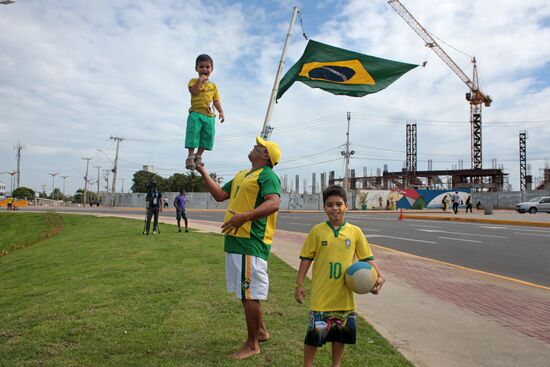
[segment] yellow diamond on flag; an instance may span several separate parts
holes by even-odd
[[[299,74],[299,76],[313,80],[317,80],[334,83],[343,84],[361,84],[376,85],[375,81],[359,60],[355,59],[353,60],[322,62],[311,62],[304,64]]]

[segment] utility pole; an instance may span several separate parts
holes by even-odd
[[[17,151],[16,155],[17,161],[17,171],[16,184],[16,188],[19,188],[20,184],[20,177],[21,173],[20,169],[21,151],[24,147],[19,141],[18,144],[13,148]]]
[[[111,207],[115,207],[115,203],[116,183],[118,168],[118,164],[119,146],[120,142],[125,139],[121,137],[115,137],[111,136],[110,139],[114,140],[117,142],[115,159],[114,163],[114,167],[112,171],[113,173],[113,177],[111,195]]]
[[[351,114],[350,112],[347,112],[347,125],[346,138],[345,151],[341,151],[342,156],[344,156],[344,176],[343,183],[344,189],[347,193],[349,190],[349,185],[348,172],[349,160],[350,156],[355,154],[355,151],[350,151],[349,148],[350,143],[349,142],[349,134]]]
[[[124,192],[124,178],[121,179],[122,183],[121,193],[123,194]]]
[[[97,168],[97,198],[99,201],[100,189],[100,171],[101,167],[99,166],[94,166],[94,168]]]
[[[54,180],[55,176],[59,174],[60,173],[47,173],[52,176],[52,200],[55,200],[54,191],[55,187],[54,189]]]
[[[87,205],[87,193],[88,177],[89,165],[89,161],[93,158],[89,157],[81,157],[82,160],[86,160],[87,161],[86,166],[86,173],[84,179],[85,183],[83,195],[81,199],[81,203],[85,205],[86,203]]]
[[[104,178],[106,183],[105,186],[106,193],[109,193],[109,177],[111,170],[109,169],[105,169],[103,170],[104,174]]]
[[[65,182],[66,178],[70,177],[68,176],[60,176],[63,180],[63,194],[64,200],[65,202],[65,196],[66,198],[65,191]]]

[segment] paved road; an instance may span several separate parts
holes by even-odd
[[[510,277],[550,287],[550,228],[459,222],[424,220],[397,220],[396,214],[386,215],[364,215],[349,213],[347,219],[364,230],[369,242],[405,252],[475,269]],[[284,230],[307,233],[313,225],[327,219],[324,214],[310,213],[279,213],[277,227]],[[221,221],[224,213],[197,212],[192,214],[192,218],[215,221]]]
[[[505,276],[545,286],[550,286],[550,228],[478,223],[407,219],[399,222],[396,214],[364,214],[348,213],[348,220],[362,228],[371,243],[409,253],[474,269]],[[279,212],[277,228],[284,230],[305,233],[309,232],[313,225],[327,219],[323,213],[291,213]],[[189,211],[190,219],[222,222],[224,212],[208,211]],[[126,214],[144,214],[143,209],[135,209],[114,210],[101,208],[85,209],[71,208],[70,211],[79,212],[98,212]],[[174,216],[174,211],[164,211],[162,216]]]

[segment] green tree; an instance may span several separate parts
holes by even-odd
[[[153,179],[157,182],[157,186],[160,191],[165,192],[170,190],[167,180],[160,176],[156,174],[149,172],[141,170],[134,173],[133,178],[133,184],[131,188],[131,192],[146,193],[148,190],[148,185]]]
[[[75,194],[72,198],[71,202],[74,203],[81,203],[82,201],[83,189],[78,189]],[[97,202],[98,197],[96,193],[88,190],[86,194],[87,200],[88,205],[90,202],[95,203]]]
[[[66,197],[65,197],[59,188],[55,188],[51,195],[48,196],[48,198],[57,200],[61,200],[65,201]]]
[[[16,189],[12,192],[12,196],[19,199],[28,199],[35,198],[35,191],[27,187],[20,186],[20,187]]]

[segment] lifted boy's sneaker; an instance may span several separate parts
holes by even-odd
[[[185,167],[186,165],[186,169],[190,169],[191,170],[195,169],[195,156],[189,156],[186,160]]]
[[[202,161],[202,156],[198,155],[196,156],[195,157],[194,163],[196,167],[200,166],[204,166],[203,159]]]

